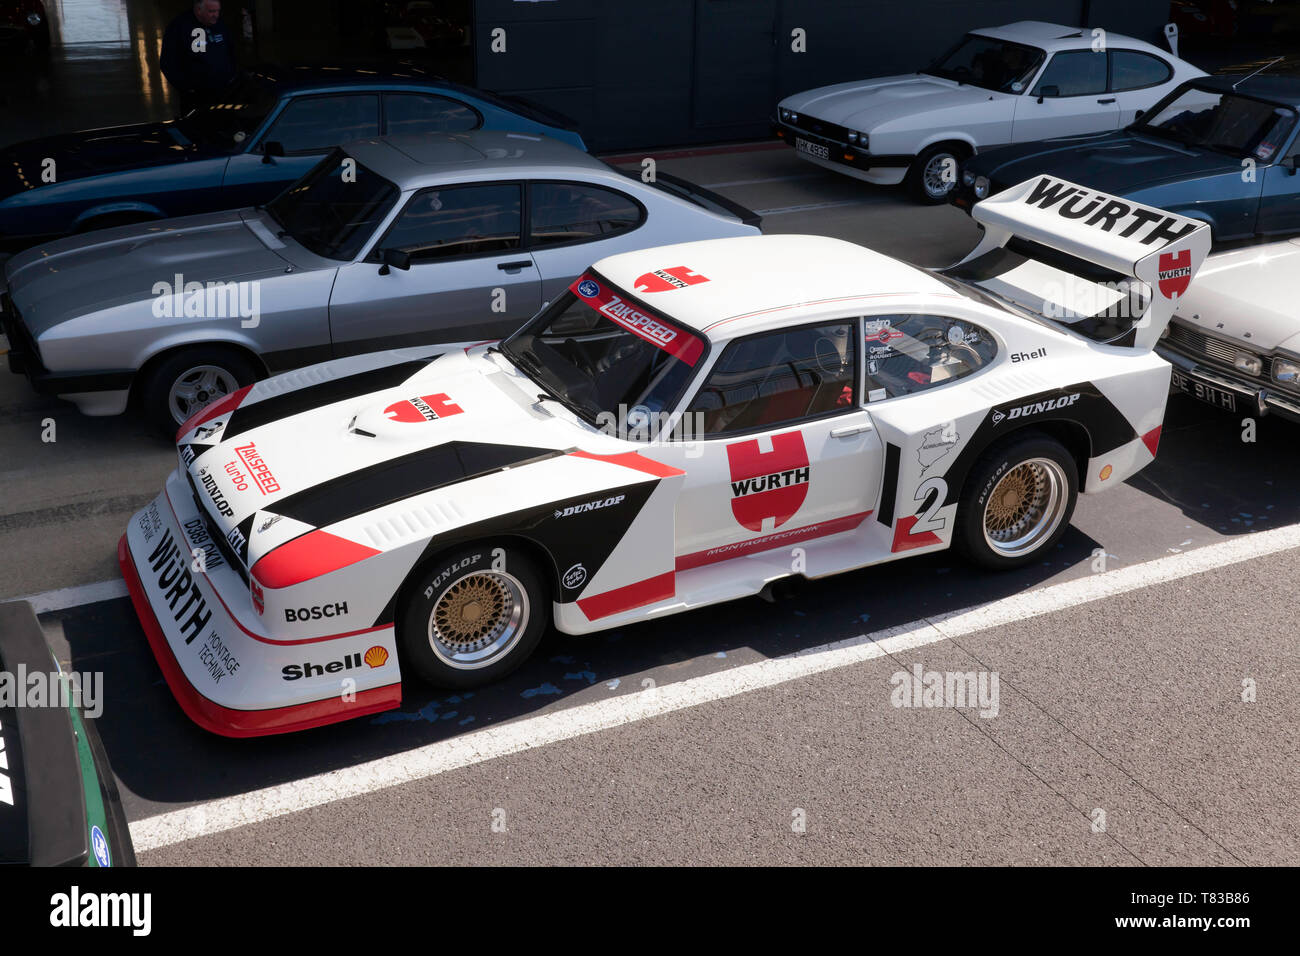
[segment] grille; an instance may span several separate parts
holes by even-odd
[[[798,130],[843,144],[848,144],[847,136],[849,129],[838,125],[813,118],[800,113],[798,122],[786,124]]]
[[[1254,377],[1265,379],[1270,378],[1272,359],[1268,356],[1263,356],[1256,352],[1209,336],[1176,323],[1170,323],[1169,343],[1186,353],[1207,359],[1212,363],[1231,369],[1238,374],[1244,375],[1249,374],[1234,366],[1233,361],[1238,354],[1243,353],[1260,358],[1262,364],[1260,374]]]
[[[214,522],[204,504],[193,477],[187,470],[186,476],[190,486],[192,495],[208,536],[215,544],[222,557],[227,563],[241,578],[247,585],[249,581],[248,574],[243,564],[225,536]]]

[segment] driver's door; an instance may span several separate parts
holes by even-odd
[[[868,515],[878,494],[881,445],[862,403],[858,319],[846,318],[751,336],[731,342],[720,355],[691,400],[680,430],[688,436],[676,450],[686,474],[675,518],[675,565],[680,572],[738,557],[807,542],[858,527]]]
[[[427,188],[411,195],[389,228],[362,260],[340,267],[330,298],[330,326],[336,355],[410,345],[501,338],[515,330],[540,309],[540,282],[532,255],[521,249],[522,187],[519,182],[486,183]],[[388,249],[409,256],[409,269],[383,264]]]

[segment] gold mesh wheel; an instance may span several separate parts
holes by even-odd
[[[1068,480],[1060,464],[1052,459],[1039,457],[1026,460],[1008,470],[999,480],[986,500],[983,523],[985,540],[995,552],[1008,557],[1020,557],[1036,549],[1056,531],[1065,512],[1068,498]]]
[[[438,598],[430,614],[428,628],[429,644],[436,656],[446,664],[459,669],[474,669],[486,666],[508,653],[519,640],[527,624],[529,607],[525,588],[515,577],[503,571],[472,571],[453,581]]]

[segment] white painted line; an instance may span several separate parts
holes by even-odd
[[[69,588],[54,590],[26,596],[2,599],[6,601],[28,601],[37,615],[53,611],[129,596],[124,579],[118,578]]]
[[[989,604],[918,621],[711,674],[515,721],[353,766],[140,820],[129,825],[136,851],[147,851],[370,793],[519,752],[594,733],[907,650],[1039,616],[1282,551],[1300,548],[1300,525],[1291,525],[1002,599]]]
[[[705,188],[718,188],[744,186],[762,184],[824,178],[828,174],[822,173],[805,173],[800,174],[772,177],[709,183],[700,184]]]
[[[754,210],[758,215],[769,216],[818,210],[830,208],[858,205],[878,204],[886,200],[880,199],[855,199],[850,200],[803,204],[784,207],[778,207]]]

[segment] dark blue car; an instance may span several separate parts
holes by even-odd
[[[564,119],[515,100],[509,100],[412,70],[379,72],[350,69],[266,67],[243,76],[219,102],[175,120],[79,132],[29,141],[0,150],[0,251],[16,251],[51,238],[108,226],[263,204],[310,170],[328,150],[347,141],[383,135],[457,132],[481,128],[547,135],[585,150],[582,138]]]
[[[1300,178],[1297,174],[1300,76],[1263,74],[1254,76],[1204,76],[1181,85],[1125,130],[1103,134],[1060,138],[988,151],[974,156],[963,165],[953,202],[969,211],[972,202],[1043,173],[1209,223],[1216,244],[1300,232]]]

